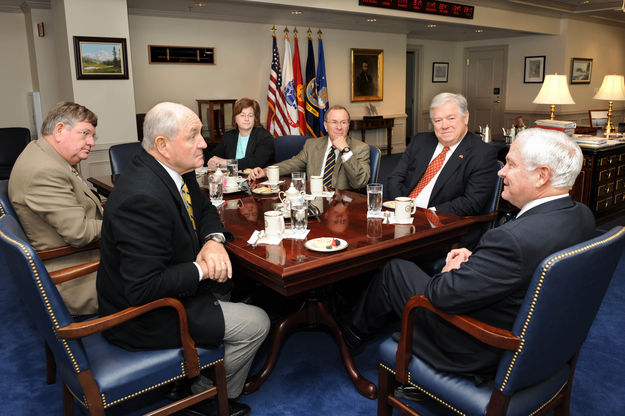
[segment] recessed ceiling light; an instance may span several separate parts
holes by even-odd
[[[427,27],[430,28],[434,28],[438,26],[435,24],[428,24]]]
[[[590,0],[585,0],[580,3],[584,4],[590,4]]]
[[[301,15],[302,13],[303,12],[298,10],[295,10],[291,11],[291,14],[294,15]]]
[[[367,22],[375,22],[378,20],[375,18],[367,18]]]
[[[476,29],[475,32],[477,33],[481,33],[485,31],[482,29]]]
[[[193,3],[195,5],[193,6],[200,7],[205,7],[207,3],[202,1],[197,1]]]

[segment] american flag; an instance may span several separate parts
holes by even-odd
[[[284,102],[281,96],[282,77],[280,67],[280,60],[275,33],[275,31],[272,37],[272,61],[269,80],[267,98],[268,106],[268,110],[266,126],[270,133],[275,137],[288,135],[285,121],[284,106],[280,101]]]

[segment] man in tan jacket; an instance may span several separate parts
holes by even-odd
[[[78,248],[86,246],[100,239],[103,212],[101,202],[75,168],[77,164],[88,157],[91,148],[95,143],[95,129],[97,125],[97,116],[85,107],[71,102],[60,102],[53,107],[42,124],[42,137],[28,144],[15,163],[9,181],[9,197],[27,236],[35,250],[50,249],[68,245]],[[71,313],[77,315],[97,313],[98,308],[95,284],[95,273],[57,285],[59,291]],[[94,249],[43,262],[49,272],[99,258],[99,249]]]

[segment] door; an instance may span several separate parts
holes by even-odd
[[[410,49],[406,52],[406,74],[405,111],[407,115],[406,124],[406,146],[408,145],[410,140],[419,130],[420,113],[419,106],[419,81],[420,77],[419,73],[421,52],[419,47],[418,48]]]
[[[469,130],[478,132],[479,126],[489,125],[492,138],[503,138],[502,126],[504,128],[505,78],[507,71],[507,46],[497,46],[495,47],[471,48],[465,49],[464,91],[468,102],[469,112]]]

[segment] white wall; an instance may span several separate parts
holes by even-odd
[[[32,120],[32,107],[28,93],[32,91],[31,73],[28,52],[28,45],[25,27],[25,19],[23,13],[0,13],[0,55],[2,59],[0,82],[0,127],[25,127],[33,130],[34,124]]]

